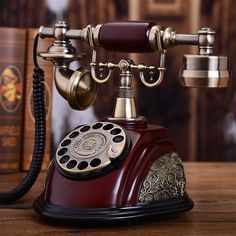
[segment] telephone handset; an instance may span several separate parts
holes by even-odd
[[[151,22],[114,22],[102,24],[95,27],[90,25],[83,29],[71,29],[65,21],[59,21],[51,28],[40,27],[38,35],[42,38],[54,38],[54,42],[49,48],[47,52],[39,52],[37,55],[53,62],[54,66],[54,80],[58,91],[68,102],[72,108],[82,110],[90,106],[96,98],[97,84],[105,83],[112,78],[112,72],[116,69],[120,70],[120,82],[119,91],[112,116],[103,121],[92,124],[83,124],[72,131],[62,140],[57,149],[56,154],[48,170],[43,192],[34,203],[35,210],[43,217],[53,219],[83,222],[119,222],[128,220],[136,220],[166,215],[183,211],[190,210],[193,206],[193,202],[186,193],[186,182],[183,165],[168,131],[165,127],[151,124],[137,112],[132,85],[132,71],[137,69],[141,82],[148,87],[156,87],[163,81],[165,69],[165,55],[170,47],[184,44],[191,45],[197,45],[199,49],[199,55],[184,55],[182,68],[179,75],[181,84],[187,87],[227,87],[230,80],[229,57],[213,56],[214,36],[215,32],[209,28],[203,28],[196,34],[178,34],[170,27],[163,29]],[[158,51],[161,53],[159,68],[152,65],[136,64],[131,59],[122,59],[117,63],[105,62],[107,63],[97,63],[97,51],[100,47],[110,51],[142,53]],[[73,72],[69,67],[70,63],[81,58],[83,54],[77,54],[75,48],[70,44],[70,39],[75,39],[87,42],[92,50],[92,58],[89,71],[84,66]],[[29,177],[30,183],[24,188],[20,186],[26,193],[38,175],[34,173],[34,179]],[[40,116],[36,123],[36,133],[46,127],[37,125],[44,118]],[[40,164],[32,165],[31,171],[38,173],[40,169]],[[146,79],[147,71],[151,77],[159,73],[158,77],[151,81]],[[39,143],[35,151],[43,149],[43,139],[35,143]],[[97,68],[102,73],[104,69],[108,70],[107,75],[97,75]],[[24,194],[14,196],[15,192],[10,194],[12,200],[16,200]],[[0,202],[7,202],[7,198],[0,194]],[[42,151],[37,157],[42,160]],[[32,161],[37,160],[36,153]],[[42,105],[35,102],[36,107]],[[37,99],[37,91],[34,98]]]

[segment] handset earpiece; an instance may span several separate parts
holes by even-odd
[[[88,108],[88,107],[92,105],[96,97],[97,90],[97,86],[96,82],[92,79],[91,72],[87,68],[83,67],[78,68],[76,71],[73,71],[68,68],[59,67],[55,67],[54,77],[55,79],[55,84],[59,93],[66,99],[71,107],[76,110],[84,110]]]

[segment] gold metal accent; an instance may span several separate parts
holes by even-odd
[[[137,65],[132,62],[133,63],[129,65],[128,60],[122,59],[118,64],[110,63],[112,62],[104,63],[97,63],[97,53],[95,45],[93,31],[91,27],[90,27],[88,31],[89,31],[88,35],[90,36],[89,43],[93,50],[92,55],[92,60],[90,64],[91,68],[91,73],[94,80],[98,83],[105,83],[111,78],[112,72],[114,68],[118,68],[123,71],[137,69],[139,70],[139,74],[141,81],[145,86],[150,87],[155,87],[160,85],[164,78],[164,73],[166,69],[165,64],[165,58],[166,50],[162,45],[162,31],[161,31],[159,26],[157,27],[152,27],[151,31],[149,35],[149,39],[151,47],[157,47],[160,52],[161,52],[160,63],[159,67],[157,68],[159,72],[159,76],[155,81],[151,83],[147,81],[144,75],[144,71],[149,71],[150,75],[154,74],[155,66],[149,66],[142,64],[137,64]],[[108,68],[108,73],[105,78],[98,77],[96,74],[96,66],[97,66],[101,69],[99,70],[103,70],[103,68]],[[98,30],[100,30],[101,26],[100,24],[96,32],[98,37]],[[97,38],[96,38],[97,41],[99,39]]]
[[[199,55],[211,55],[213,54],[214,40],[215,31],[214,31],[210,28],[200,28],[202,29],[198,31],[198,39],[199,51]]]
[[[163,32],[163,34],[162,35],[164,48],[167,48],[173,46],[173,42],[175,39],[175,34],[176,36],[174,28],[170,27],[167,27]]]
[[[155,52],[158,48],[157,41],[157,32],[160,31],[161,31],[161,26],[157,25],[159,26],[153,26],[150,31],[149,36],[149,41],[150,45]],[[160,41],[159,43],[161,43]]]
[[[183,65],[180,71],[179,76],[180,81],[183,86],[188,87],[208,87],[212,88],[221,87],[226,87],[229,85],[231,74],[229,66],[229,57],[217,56],[195,55],[184,55],[183,60]]]
[[[130,71],[133,64],[133,61],[129,60],[125,60],[123,59],[119,62],[118,66],[121,71],[122,71],[120,75],[121,77],[119,91],[118,97],[116,98],[116,102],[114,110],[113,117],[117,119],[124,119],[128,120],[132,119],[136,119],[138,118],[138,114],[136,106],[135,99],[133,94],[132,83],[132,75]]]
[[[97,88],[96,83],[92,78],[90,71],[83,67],[80,67],[77,71],[73,71],[66,67],[65,68],[56,66],[55,69],[54,76],[55,80],[55,84],[58,91],[68,102],[73,109],[82,110],[83,110],[89,107],[94,101],[96,97],[97,92]]]
[[[164,78],[164,72],[166,71],[165,62],[165,58],[166,50],[163,50],[161,54],[160,61],[160,66],[158,68],[159,72],[159,76],[156,80],[155,82],[151,83],[146,81],[146,79],[144,75],[144,71],[142,70],[140,70],[140,77],[141,81],[145,86],[150,87],[155,87],[159,86],[162,82]]]
[[[183,165],[182,166],[181,160],[179,156],[176,152],[171,152],[173,153],[168,153],[156,159],[150,167],[150,169],[145,179],[142,184],[138,197],[138,201],[140,202],[153,201],[157,201],[163,199],[180,198],[185,195],[186,189],[186,182]]]
[[[102,26],[102,24],[98,24],[93,30],[93,38],[94,44],[96,47],[100,47],[99,38],[99,33]]]
[[[63,60],[64,62],[67,61],[71,62],[74,61],[81,59],[81,58],[86,55],[84,54],[75,55],[73,54],[58,53],[48,52],[39,52],[38,55],[39,56],[46,60],[48,60],[53,61],[53,62],[58,60],[58,58],[61,62]]]
[[[74,130],[64,138],[60,144],[57,149],[56,156],[56,160],[58,165],[65,171],[72,174],[87,174],[98,171],[111,164],[112,161],[120,156],[124,150],[126,146],[127,138],[123,128],[116,124],[108,122],[101,122],[93,124],[83,126]],[[75,161],[76,165],[71,168],[68,166],[71,161]],[[65,157],[66,155],[68,159],[65,163],[59,161]],[[79,131],[79,135],[73,138],[72,134]],[[71,143],[66,146],[62,143],[67,140]],[[66,149],[65,153],[61,154],[59,150]],[[85,162],[85,166],[80,168],[80,163],[84,164]],[[118,142],[113,140],[118,137]],[[98,161],[93,165],[94,160]],[[100,125],[100,128],[96,127],[96,125]],[[84,131],[87,126],[88,130]]]
[[[92,60],[90,64],[91,68],[91,74],[93,79],[98,83],[104,83],[108,81],[110,79],[112,72],[113,67],[110,65],[114,65],[112,63],[101,65],[99,62],[99,66],[96,61],[96,55],[97,53],[95,49],[93,49],[92,56]],[[102,79],[97,77],[96,72],[96,68],[97,64],[101,69],[104,67],[107,67],[109,70],[108,75],[104,78]]]
[[[115,108],[113,116],[115,118],[135,119],[138,118],[138,114],[137,111],[134,97],[130,98],[123,98],[117,97],[116,101]]]
[[[59,64],[63,64],[66,62],[71,62],[80,58],[81,58],[82,54],[78,55],[76,54],[76,50],[71,44],[69,39],[67,38],[66,33],[69,31],[70,27],[65,21],[60,21],[55,24],[55,26],[53,32],[54,40],[53,44],[48,48],[47,52],[40,52],[37,54],[47,60],[51,60],[54,63]],[[50,28],[48,28],[40,27],[39,33],[41,37],[51,37],[51,32]]]
[[[146,117],[142,116],[138,116],[137,118],[119,118],[109,117],[106,119],[112,122],[114,122],[118,120],[123,121],[142,121],[146,120]]]
[[[39,31],[39,35],[42,39],[47,38],[54,38],[54,28],[44,27],[45,26],[40,26],[39,30],[38,33]]]

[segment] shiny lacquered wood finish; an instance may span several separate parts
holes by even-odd
[[[151,22],[132,22],[126,21],[128,22],[112,22],[103,24],[100,30],[98,38],[100,45],[104,48],[109,51],[130,52],[150,52],[155,51],[151,47],[149,41],[149,37],[150,29],[156,24]]]
[[[66,207],[81,207],[85,208],[118,207],[135,205],[137,203],[138,193],[141,186],[142,182],[146,175],[152,162],[162,155],[171,151],[175,151],[175,147],[170,138],[168,130],[163,127],[155,125],[147,125],[146,128],[135,128],[134,126],[126,127],[127,132],[131,139],[132,146],[129,154],[121,165],[107,173],[92,179],[84,180],[75,180],[67,178],[60,173],[56,167],[52,165],[48,176],[45,190],[42,197],[50,204],[60,205]]]

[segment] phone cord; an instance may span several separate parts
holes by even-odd
[[[33,101],[34,109],[35,117],[34,115],[35,121],[35,135],[34,148],[33,155],[30,168],[27,174],[24,178],[19,185],[12,190],[7,192],[0,192],[0,204],[9,204],[15,202],[21,198],[29,191],[36,180],[41,170],[43,160],[45,145],[46,131],[45,133],[46,127],[45,115],[44,94],[44,72],[39,66],[37,60],[37,48],[39,35],[37,34],[34,40],[34,44],[33,55],[34,63],[35,69],[34,67],[33,82]]]

